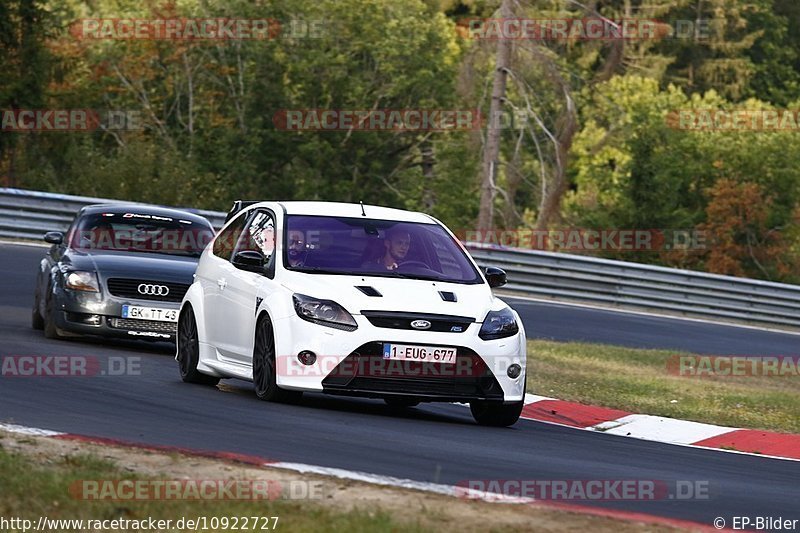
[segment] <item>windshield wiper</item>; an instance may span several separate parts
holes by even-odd
[[[396,270],[380,270],[376,271],[372,270],[366,271],[347,271],[326,269],[321,267],[290,267],[291,270],[307,273],[358,276],[396,277],[403,279],[412,279],[428,281],[433,281],[448,282],[449,280],[440,277],[408,274],[401,273]]]
[[[320,267],[288,267],[292,270],[300,272],[309,273],[327,274],[348,275],[358,275],[349,272],[336,270],[327,269]]]
[[[386,274],[404,279],[413,279],[431,281],[447,281],[446,279],[439,277],[422,275],[406,274],[401,273],[396,270],[391,270],[386,272]]]

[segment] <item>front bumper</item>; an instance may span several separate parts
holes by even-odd
[[[122,317],[122,305],[133,305],[178,310],[181,303],[122,298],[111,295],[106,292],[100,293],[57,289],[54,298],[54,317],[56,325],[60,330],[75,334],[120,338],[147,340],[174,341],[178,324],[174,322],[127,319]]]
[[[354,315],[359,327],[354,331],[343,331],[305,321],[294,315],[274,322],[275,333],[277,384],[283,388],[335,394],[374,397],[412,397],[420,401],[460,401],[485,400],[503,402],[515,402],[523,399],[525,390],[526,346],[524,330],[511,337],[488,341],[478,338],[481,323],[472,323],[461,333],[406,330],[375,326],[362,315]],[[392,343],[457,348],[456,363],[449,363],[385,360],[382,355],[383,343]],[[298,353],[312,351],[317,357],[313,365],[305,365],[298,360]],[[519,364],[521,372],[515,379],[508,376],[508,367]]]

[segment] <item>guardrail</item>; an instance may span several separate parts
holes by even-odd
[[[58,194],[9,188],[0,188],[0,238],[41,239],[42,235],[48,231],[65,231],[79,209],[86,205],[102,203],[121,203],[137,205],[147,205],[140,202],[132,202],[99,198]],[[179,208],[204,216],[218,229],[222,226],[226,213],[188,208]]]
[[[591,257],[531,250],[506,249],[469,243],[468,248],[478,264],[501,267],[507,272],[508,283],[502,290],[533,297],[634,309],[642,309],[677,315],[753,324],[777,326],[790,329],[800,329],[800,286],[727,276]]]
[[[631,309],[641,309],[664,313],[800,330],[800,286],[770,282],[560,253],[504,248],[468,243],[467,248],[481,266],[492,265],[506,269],[509,283],[501,290],[517,295]],[[94,203],[124,203],[115,200],[0,188],[0,237],[39,240],[46,231],[65,230],[80,207]],[[216,229],[222,226],[226,213],[183,208],[208,218]]]

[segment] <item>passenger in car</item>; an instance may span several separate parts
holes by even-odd
[[[289,266],[293,268],[304,266],[307,256],[307,251],[304,233],[299,230],[289,230],[288,235],[288,249],[287,247]]]

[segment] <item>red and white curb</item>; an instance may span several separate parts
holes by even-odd
[[[581,504],[566,503],[511,496],[492,492],[486,492],[454,485],[438,484],[329,467],[287,462],[276,461],[256,456],[226,452],[198,450],[172,446],[152,445],[108,438],[87,436],[0,422],[0,431],[31,436],[44,437],[102,445],[125,447],[165,453],[179,453],[185,455],[223,460],[260,467],[284,469],[301,473],[308,473],[388,487],[414,490],[454,497],[461,499],[501,503],[534,504],[538,506],[587,515],[655,525],[661,525],[687,530],[712,532],[717,529],[701,523],[658,516],[645,513],[593,507]]]
[[[707,448],[734,453],[742,453],[787,460],[800,460],[800,435],[785,434],[756,430],[733,428],[650,415],[634,414],[619,410],[580,404],[527,393],[521,417],[525,419],[557,424],[574,428],[602,432],[608,434],[678,445]]]

